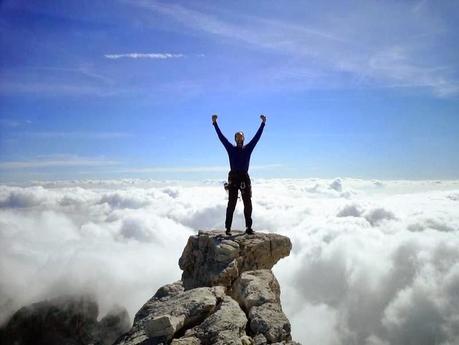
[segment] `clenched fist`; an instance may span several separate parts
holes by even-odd
[[[264,124],[266,121],[266,116],[264,115],[260,115],[260,118]]]
[[[216,123],[218,117],[215,113],[213,116],[212,114],[212,122],[215,123]]]

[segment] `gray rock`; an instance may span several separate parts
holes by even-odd
[[[141,308],[136,314],[134,319],[134,323],[135,323],[144,318],[149,314],[151,304],[158,301],[165,301],[172,297],[176,296],[184,291],[183,285],[181,281],[176,281],[176,282],[169,284],[163,286],[159,288],[155,294],[148,302],[144,304]]]
[[[183,292],[184,290],[183,284],[180,280],[173,283],[164,285],[158,289],[154,296],[155,299],[166,299],[173,296],[177,295]]]
[[[219,285],[230,287],[236,278],[244,271],[260,269],[271,269],[276,262],[283,257],[288,256],[292,246],[289,238],[284,236],[272,233],[256,233],[252,235],[247,235],[241,232],[235,231],[233,236],[226,236],[223,231],[200,231],[198,234],[190,237],[179,261],[179,266],[183,270],[182,279],[185,290],[203,286],[210,286]]]
[[[262,269],[261,270],[249,271],[244,272],[237,278],[232,287],[231,292],[232,297],[238,301],[247,313],[253,306],[258,306],[268,302],[280,303],[280,285],[270,269]]]
[[[114,345],[153,345],[157,344],[188,345],[263,345],[267,344],[296,345],[291,341],[290,324],[281,307],[280,300],[280,286],[270,269],[281,258],[290,254],[291,242],[287,237],[275,234],[256,233],[252,236],[237,232],[232,236],[226,236],[223,231],[200,232],[196,235],[190,237],[179,261],[180,267],[183,271],[182,280],[162,287],[155,294],[137,313],[131,330],[118,340]]]
[[[246,335],[241,337],[241,341],[242,345],[254,345],[254,339],[249,336]]]
[[[130,329],[131,325],[131,321],[129,315],[127,311],[124,307],[118,306],[114,306],[98,323],[96,335],[97,339],[101,339],[100,343],[112,345],[115,340]],[[95,340],[92,344],[98,344]]]
[[[129,329],[130,323],[128,313],[124,308],[118,307],[111,310],[101,321],[97,322],[98,310],[98,304],[92,295],[64,295],[59,297],[31,304],[18,310],[0,331],[0,344],[29,345],[48,344],[46,345],[79,344],[108,345],[113,343],[118,337]]]
[[[178,293],[180,283],[176,282],[174,289],[169,286],[165,286],[159,289],[157,293],[146,303],[136,315],[134,323],[130,331],[118,340],[117,344],[157,344],[169,342],[176,334],[184,328],[191,327],[202,322],[210,314],[215,311],[217,305],[224,295],[224,287],[206,287],[198,288]],[[162,293],[165,291],[174,291],[174,293],[169,295]]]
[[[253,341],[254,339],[254,345],[265,345],[267,344],[267,340],[265,336],[262,334],[260,333],[255,336],[254,335]]]
[[[182,314],[178,316],[168,315],[161,315],[148,320],[145,323],[145,331],[146,335],[150,338],[155,337],[166,337],[168,340],[172,338],[175,333],[183,327],[185,320],[185,315]]]
[[[243,345],[247,344],[248,338],[245,332],[246,326],[248,321],[246,315],[240,307],[238,303],[229,296],[225,296],[217,311],[204,320],[201,324],[189,330],[185,333],[185,337],[194,337],[200,339],[201,343],[205,345],[209,344],[216,345]]]
[[[198,338],[194,337],[187,337],[185,338],[173,339],[171,343],[171,345],[201,345],[201,341]]]
[[[291,340],[290,329],[290,324],[281,307],[280,300],[280,287],[278,282],[271,270],[265,269],[260,270],[250,271],[243,272],[233,285],[231,290],[231,294],[240,304],[248,315],[250,324],[250,328],[255,336],[254,340],[256,344],[269,344],[275,342]],[[261,333],[263,337],[259,336]]]
[[[251,308],[249,312],[250,326],[251,331],[255,334],[263,334],[269,343],[272,343],[291,340],[291,327],[289,321],[283,312],[279,303],[265,303],[260,306],[255,306]]]

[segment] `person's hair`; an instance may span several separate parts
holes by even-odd
[[[234,138],[236,141],[236,137],[239,133],[240,134],[244,137],[244,133],[241,131],[239,131],[235,133]]]

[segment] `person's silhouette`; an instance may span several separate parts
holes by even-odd
[[[251,153],[259,140],[264,128],[266,120],[266,116],[260,115],[262,121],[258,130],[250,142],[244,146],[244,136],[243,132],[239,132],[235,133],[236,146],[232,145],[222,133],[219,128],[217,122],[217,115],[212,115],[212,122],[219,138],[228,153],[230,165],[230,170],[228,174],[228,182],[227,186],[229,194],[228,203],[226,213],[225,226],[227,235],[231,235],[231,227],[233,215],[236,206],[239,189],[241,194],[244,205],[244,213],[246,228],[246,233],[251,234],[253,233],[251,216],[252,212],[252,207],[251,198],[252,194],[250,177],[248,173]]]

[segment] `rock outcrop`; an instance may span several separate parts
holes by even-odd
[[[201,286],[211,286],[220,285],[230,288],[235,279],[244,271],[259,269],[271,269],[278,260],[289,255],[291,248],[291,243],[288,237],[275,234],[258,233],[253,236],[247,236],[243,233],[228,237],[222,232],[199,232],[197,236],[190,237],[179,261],[179,266],[183,270],[182,279],[185,290]]]
[[[29,345],[45,345],[79,344],[110,345],[121,335],[130,329],[130,321],[127,311],[123,308],[116,307],[99,321],[97,321],[98,313],[98,305],[93,297],[85,295],[81,296],[69,295],[31,304],[18,310],[0,331],[0,344]]]
[[[280,301],[280,286],[271,269],[278,260],[289,255],[292,246],[288,237],[269,233],[256,233],[251,236],[238,231],[231,236],[225,235],[223,231],[200,231],[198,234],[190,237],[179,260],[179,265],[183,272],[181,280],[161,287],[156,293],[136,314],[132,328],[117,341],[115,345],[158,344],[189,345],[262,345],[267,344],[288,345],[299,344],[292,341],[290,323],[282,309]]]

